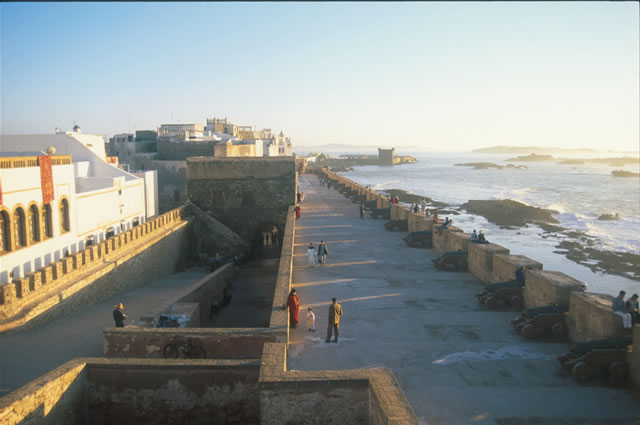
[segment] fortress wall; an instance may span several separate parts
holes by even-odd
[[[471,240],[471,234],[460,231],[452,232],[448,235],[448,241],[447,243],[448,251],[457,251],[459,250],[468,252],[468,247]]]
[[[441,253],[444,253],[451,250],[448,248],[448,244],[449,236],[451,232],[462,232],[460,228],[453,227],[446,229],[440,228],[441,224],[431,226],[433,230],[432,241],[432,245],[435,250]]]
[[[190,201],[248,241],[261,246],[262,242],[262,225],[275,224],[281,233],[284,230],[288,208],[296,202],[296,175],[294,159],[289,157],[241,158],[210,158],[198,157],[187,159],[187,188]]]
[[[543,266],[541,263],[522,255],[496,254],[493,260],[493,280],[497,282],[506,281],[515,279],[515,272],[524,266],[529,270],[542,270]]]
[[[570,293],[570,303],[569,313],[567,317],[567,323],[570,339],[574,342],[580,342],[610,338],[618,338],[624,336],[624,330],[622,326],[622,318],[612,312],[612,296],[604,294],[583,293],[575,291]]]
[[[493,272],[493,258],[495,254],[509,254],[509,250],[499,245],[490,243],[488,244],[484,244],[470,243],[468,246],[468,257],[469,271],[484,283],[490,283],[495,282]]]
[[[411,232],[427,230],[432,230],[429,221],[422,214],[410,212],[408,215],[408,231]]]
[[[464,234],[462,229],[455,226],[451,226],[450,228],[445,230],[446,238],[445,237],[446,242],[445,249],[447,251],[456,251],[460,248],[457,247],[459,243],[464,243],[464,239],[459,239],[454,235],[460,234]]]
[[[276,332],[278,342],[284,342],[288,344],[289,340],[289,326],[288,311],[282,308],[286,303],[291,288],[293,265],[293,260],[295,233],[295,215],[293,207],[290,207],[287,215],[287,219],[283,238],[280,261],[274,292],[269,328]]]
[[[284,423],[309,424],[317,424],[320,417],[322,423],[367,424],[379,425],[394,424],[419,425],[420,423],[391,371],[383,368],[371,368],[351,370],[309,371],[286,371],[286,344],[265,344],[259,381],[261,425],[279,425]]]
[[[114,236],[104,241],[29,274],[24,278],[15,280],[9,284],[2,285],[2,297],[0,307],[0,320],[6,320],[0,327],[0,332],[33,322],[36,317],[38,322],[62,316],[80,306],[94,302],[124,290],[140,286],[151,280],[174,272],[184,261],[187,250],[185,246],[189,231],[189,223],[181,219],[180,211],[176,209],[168,212],[131,230]],[[40,300],[37,304],[31,306],[36,300]],[[22,311],[29,306],[29,311]]]
[[[572,291],[582,291],[582,283],[572,278],[561,272],[551,271],[544,271],[540,269],[532,269],[526,271],[525,278],[524,299],[526,308],[540,307],[552,304],[569,304]],[[497,254],[494,261],[494,265],[499,257]]]
[[[88,423],[86,407],[88,399],[87,395],[89,386],[85,364],[82,360],[72,360],[16,390],[4,397],[0,398],[0,423],[4,425],[84,425]]]

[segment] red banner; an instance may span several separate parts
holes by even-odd
[[[46,204],[54,200],[54,191],[52,171],[52,165],[50,156],[39,156],[38,161],[40,166],[41,182],[42,191],[43,203]]]

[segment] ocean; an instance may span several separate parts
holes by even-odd
[[[401,153],[416,157],[418,163],[393,166],[356,166],[353,171],[340,173],[347,178],[377,190],[400,189],[457,207],[470,200],[512,199],[528,205],[557,211],[554,216],[567,231],[563,233],[547,232],[536,225],[506,229],[489,222],[484,217],[466,213],[463,209],[460,215],[452,215],[455,225],[470,233],[474,229],[483,230],[489,241],[506,247],[514,254],[525,255],[543,263],[545,270],[560,271],[587,284],[589,292],[605,293],[615,295],[624,288],[628,295],[640,292],[640,256],[640,234],[640,178],[612,177],[611,170],[616,169],[638,172],[638,164],[620,167],[591,163],[576,165],[559,164],[555,162],[509,162],[515,165],[526,165],[526,169],[508,168],[498,169],[492,168],[480,170],[454,164],[473,162],[489,162],[504,166],[507,159],[516,155],[461,153]],[[578,262],[569,259],[558,245],[563,242],[572,241],[597,251],[635,254],[616,261],[626,261],[622,270],[591,258],[583,258]],[[602,213],[619,214],[619,220],[605,221],[597,219]]]

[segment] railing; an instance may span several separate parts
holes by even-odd
[[[30,156],[28,157],[5,157],[0,159],[0,169],[21,168],[31,167],[35,167],[39,166],[38,156]],[[51,157],[52,165],[70,165],[72,162],[72,155],[55,155]]]

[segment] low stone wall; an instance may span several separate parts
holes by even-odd
[[[570,306],[569,313],[567,317],[567,323],[570,339],[574,342],[580,342],[621,337],[626,334],[622,324],[622,318],[612,312],[612,303],[613,297],[605,294],[587,294],[573,291],[570,295]]]
[[[561,272],[537,270],[527,270],[525,277],[524,300],[526,308],[530,308],[546,306],[550,304],[569,304],[572,291],[582,291],[582,283],[572,278]],[[495,262],[499,256],[497,255],[494,261]]]
[[[447,229],[441,228],[442,224],[441,223],[436,225],[432,225],[433,232],[432,239],[432,247],[436,250],[441,253],[452,251],[449,241],[451,237],[450,235],[454,233],[459,233],[464,232],[460,228],[453,226]]]
[[[452,232],[448,235],[447,243],[447,247],[448,251],[457,251],[459,250],[468,252],[468,247],[471,240],[471,234],[460,231]]]
[[[207,354],[207,358],[218,359],[232,358],[239,359],[259,358],[262,352],[263,346],[266,342],[276,342],[282,338],[281,331],[264,328],[150,328],[127,327],[123,328],[108,328],[103,331],[104,353],[105,357],[116,358],[164,358],[164,349],[166,345],[174,341],[181,343],[190,338],[193,345],[202,347]]]
[[[515,279],[515,275],[517,270],[524,266],[528,270],[542,270],[543,266],[541,263],[522,255],[496,254],[493,260],[493,280],[497,282],[511,280]]]
[[[408,215],[408,231],[411,232],[426,230],[432,230],[432,221],[426,219],[426,218],[423,214],[410,212]]]
[[[132,249],[155,239],[172,227],[182,222],[181,212],[177,209],[168,212],[154,219],[107,239],[99,244],[87,247],[83,250],[62,259],[27,275],[23,278],[15,280],[11,283],[0,286],[0,320],[7,320],[19,315],[26,306],[49,294],[56,298],[60,289],[79,279],[89,272],[95,270],[95,277],[101,276],[106,263],[115,259]],[[69,296],[69,288],[65,291]],[[0,324],[0,333],[3,329]]]
[[[88,423],[86,408],[89,388],[84,362],[80,360],[73,360],[42,376],[0,399],[0,424],[7,425],[84,425]]]
[[[199,315],[197,323],[192,324],[194,327],[198,327],[209,320],[211,300],[222,299],[223,291],[227,281],[231,280],[234,270],[234,265],[229,263],[200,280],[184,290],[183,293],[168,301],[157,308],[151,313],[141,317],[139,325],[153,327],[157,325],[159,321],[159,317],[169,309],[171,305],[181,303],[197,303],[199,306]]]
[[[269,329],[277,332],[278,338],[278,342],[289,342],[289,328],[288,311],[282,308],[286,303],[289,292],[291,288],[293,265],[293,258],[295,234],[295,215],[293,207],[289,207],[283,239],[278,272],[275,285]]]
[[[468,246],[468,259],[469,271],[476,277],[484,283],[497,282],[494,280],[493,265],[493,257],[497,254],[509,254],[509,250],[499,245],[490,243],[488,244],[484,244],[470,243]]]
[[[286,344],[265,344],[259,381],[261,414],[261,424],[266,425],[294,424],[301,425],[322,423],[327,424],[370,424],[374,425],[393,424],[420,425],[420,423],[391,371],[381,368],[372,368],[352,370],[328,371],[286,371]]]

